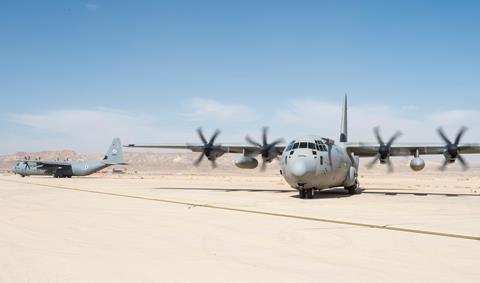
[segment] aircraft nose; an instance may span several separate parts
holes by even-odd
[[[295,162],[292,167],[292,172],[291,170],[292,175],[298,178],[302,178],[303,177],[307,174],[307,170],[306,165],[304,162]]]

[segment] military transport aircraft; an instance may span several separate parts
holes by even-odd
[[[215,144],[216,139],[220,132],[216,131],[208,142],[199,128],[198,134],[203,144],[171,145],[145,145],[131,144],[126,147],[140,148],[190,149],[194,152],[202,152],[193,165],[198,165],[205,157],[212,162],[212,166],[216,167],[216,159],[226,153],[235,153],[243,155],[234,162],[237,167],[245,169],[255,169],[258,165],[257,156],[261,155],[263,171],[267,163],[275,159],[280,161],[281,168],[280,173],[291,187],[297,189],[301,198],[313,198],[314,191],[336,187],[343,187],[351,194],[355,194],[359,186],[358,177],[359,157],[373,157],[367,167],[371,167],[377,163],[386,164],[390,172],[394,169],[389,157],[396,156],[413,156],[410,164],[411,170],[420,171],[425,167],[425,162],[420,155],[431,155],[442,154],[446,158],[440,170],[444,170],[448,164],[453,163],[458,159],[465,169],[469,168],[462,154],[475,154],[480,153],[480,144],[460,144],[460,141],[466,130],[463,126],[453,142],[447,137],[442,129],[438,128],[438,133],[445,143],[444,145],[413,144],[409,145],[394,145],[395,141],[401,136],[400,132],[395,133],[386,143],[381,137],[379,128],[374,128],[374,134],[379,144],[352,143],[348,142],[347,97],[345,96],[342,119],[342,128],[338,144],[330,138],[311,135],[299,137],[286,145],[281,145],[282,139],[269,143],[267,139],[267,129],[263,128],[263,139],[261,144],[246,136],[246,145],[225,145]]]
[[[115,138],[103,160],[99,161],[82,161],[84,162],[64,161],[38,160],[29,160],[27,159],[17,162],[12,171],[16,174],[18,174],[23,177],[33,175],[50,175],[56,178],[70,178],[73,176],[85,176],[90,175],[112,165],[126,165],[123,160],[123,153],[120,139]]]

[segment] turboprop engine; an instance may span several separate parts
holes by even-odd
[[[258,162],[255,158],[247,156],[243,156],[239,158],[239,159],[235,161],[235,165],[239,168],[244,169],[253,169],[257,167],[258,166]]]

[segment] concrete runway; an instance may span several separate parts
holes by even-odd
[[[232,177],[228,178],[177,176],[163,176],[145,179],[123,177],[58,179],[48,178],[20,178],[16,176],[0,176],[0,253],[5,256],[0,257],[0,282],[64,282],[107,281],[180,282],[203,281],[215,282],[274,281],[280,282],[329,280],[338,282],[365,281],[375,282],[400,281],[478,282],[480,275],[480,195],[456,189],[431,193],[420,190],[413,191],[399,189],[388,191],[366,189],[362,194],[350,196],[339,190],[319,193],[314,200],[302,200],[275,177],[266,177],[253,180]]]

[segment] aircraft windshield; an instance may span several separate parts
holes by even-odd
[[[286,151],[290,151],[294,145],[294,142],[291,143],[287,146]]]

